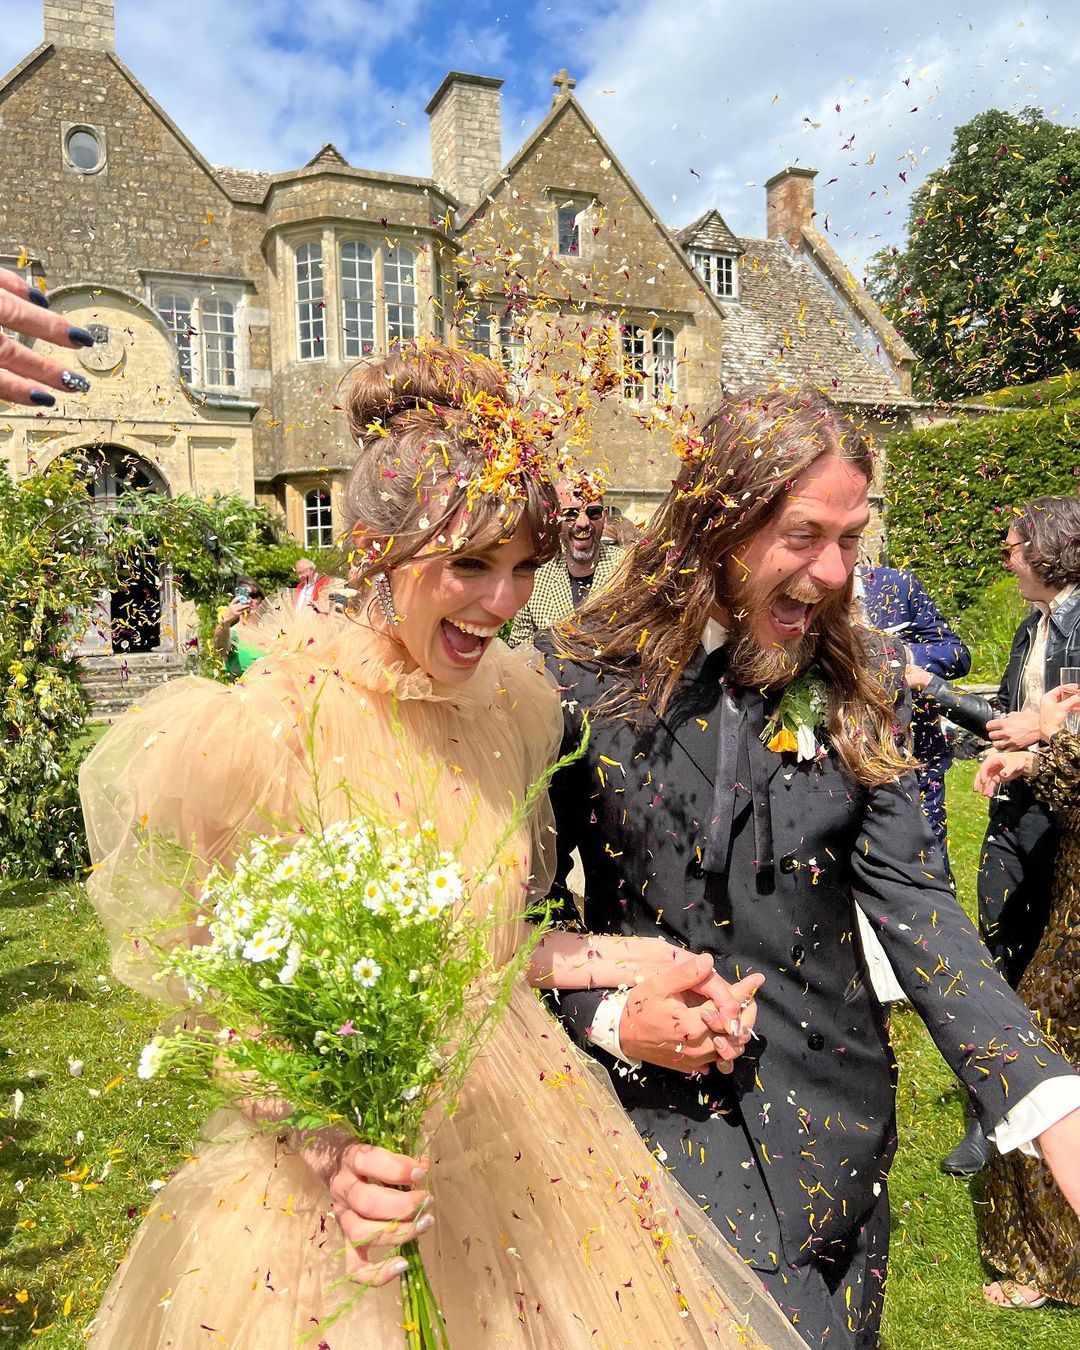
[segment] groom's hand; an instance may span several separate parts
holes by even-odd
[[[732,987],[716,975],[710,956],[695,956],[676,963],[638,984],[628,996],[619,1025],[619,1041],[626,1056],[689,1074],[704,1072],[714,1064],[723,1072],[731,1072],[731,1061],[742,1052],[754,1018],[753,996],[764,977],[754,975]]]

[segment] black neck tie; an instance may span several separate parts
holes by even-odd
[[[729,863],[739,772],[745,765],[753,819],[756,890],[760,893],[771,893],[774,886],[772,825],[768,785],[769,770],[768,753],[760,738],[765,724],[764,700],[758,691],[731,685],[724,679],[718,711],[719,717],[716,772],[714,782],[713,812],[702,863],[705,872],[726,873]]]

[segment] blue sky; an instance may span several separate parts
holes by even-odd
[[[212,162],[272,171],[302,164],[329,139],[357,166],[426,176],[431,173],[425,103],[450,68],[502,77],[504,158],[508,158],[550,107],[552,74],[565,65],[577,81],[576,95],[665,222],[678,227],[713,205],[740,234],[764,234],[764,180],[789,163],[817,167],[817,220],[857,271],[874,249],[902,239],[910,191],[948,157],[954,127],[990,106],[1014,111],[1036,105],[1059,121],[1080,126],[1080,3],[1067,0],[817,0],[502,0],[470,0],[455,7],[442,0],[138,0],[116,0],[117,53]],[[0,66],[10,68],[42,39],[41,0],[5,0]]]

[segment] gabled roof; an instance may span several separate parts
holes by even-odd
[[[843,295],[847,303],[856,309],[896,361],[917,361],[916,355],[884,313],[816,227],[811,224],[802,228],[803,240],[814,261]]]
[[[725,252],[737,255],[742,253],[743,249],[742,245],[715,208],[710,208],[690,224],[674,232],[673,238],[687,251],[694,247]]]
[[[262,204],[273,178],[272,174],[235,168],[236,167],[213,165],[214,173],[231,198],[235,201],[258,205]]]
[[[741,238],[744,253],[740,262],[739,303],[725,306],[722,378],[725,391],[737,393],[780,380],[815,384],[837,402],[868,405],[914,406],[915,400],[904,394],[882,364],[860,346],[852,334],[849,314],[807,260],[800,257],[785,240]]]
[[[503,183],[509,180],[534,149],[551,130],[558,119],[572,110],[582,121],[600,157],[609,161],[612,168],[621,177],[630,193],[652,221],[658,233],[667,243],[675,260],[684,268],[709,304],[723,317],[722,305],[698,275],[688,257],[601,134],[571,91],[555,97],[548,113],[503,169],[486,183],[478,201],[456,225],[458,235],[464,235],[475,219],[490,205],[493,195]]]
[[[326,142],[319,151],[304,167],[312,167],[317,165],[338,166],[348,166],[348,162],[332,142]]]

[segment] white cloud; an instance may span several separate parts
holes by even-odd
[[[356,165],[427,176],[430,172],[426,102],[448,69],[504,76],[504,158],[512,154],[550,107],[550,73],[565,64],[577,78],[577,95],[612,148],[665,221],[678,226],[715,204],[739,234],[764,231],[764,180],[795,161],[818,169],[816,207],[842,254],[860,265],[877,246],[901,238],[911,189],[947,157],[954,127],[988,107],[1038,106],[1064,122],[1079,122],[1080,35],[1074,0],[967,0],[961,12],[945,10],[937,0],[694,0],[534,0],[507,13],[481,2],[451,10],[437,0],[200,0],[117,0],[118,54],[210,161],[273,171],[303,164],[329,139]],[[42,39],[41,0],[9,0],[0,34],[0,68],[9,69]]]
[[[548,21],[578,46],[578,93],[614,149],[666,220],[680,225],[714,204],[740,234],[764,232],[764,179],[792,162],[816,168],[818,220],[828,223],[835,245],[858,266],[880,245],[901,238],[911,189],[947,156],[954,127],[992,105],[1016,111],[1033,103],[1066,122],[1076,122],[1080,47],[1073,5],[1066,0],[1043,0],[1037,8],[1018,0],[969,0],[968,13],[950,14],[932,0],[887,5],[851,0],[811,7],[800,0],[706,0],[687,12],[665,0],[610,0],[595,18],[569,2],[558,4]]]

